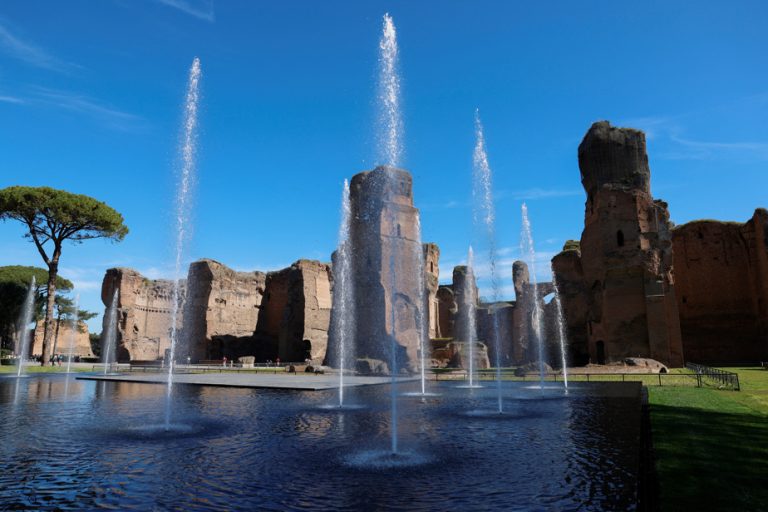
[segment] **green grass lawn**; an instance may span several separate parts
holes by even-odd
[[[673,387],[648,387],[651,407],[651,419],[662,510],[669,511],[691,510],[740,511],[768,510],[768,371],[758,368],[725,368],[739,374],[742,391],[737,392],[705,388]]]
[[[62,363],[62,367],[54,366],[47,366],[43,367],[38,365],[26,366],[24,371],[27,373],[65,373],[67,370],[66,363]],[[17,373],[17,366],[13,365],[0,365],[0,374]],[[92,366],[90,365],[86,368],[73,365],[70,371],[77,372],[87,372],[92,371]]]

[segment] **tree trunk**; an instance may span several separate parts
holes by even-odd
[[[60,330],[61,320],[61,314],[60,312],[57,316],[56,320],[56,324],[53,342],[52,354],[56,354],[57,352],[57,348],[58,338]]]
[[[42,357],[41,366],[46,366],[50,357],[51,339],[53,335],[55,322],[53,317],[55,302],[56,283],[58,272],[58,262],[60,254],[60,247],[54,248],[54,254],[49,264],[49,274],[47,286],[47,300],[45,316],[45,325],[42,352]]]

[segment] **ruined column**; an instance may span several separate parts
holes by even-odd
[[[392,339],[396,342],[399,368],[416,369],[420,341],[417,323],[417,310],[420,293],[418,273],[423,271],[419,266],[423,249],[417,236],[418,210],[413,206],[412,177],[406,170],[379,167],[371,171],[362,172],[352,178],[350,188],[352,219],[350,238],[353,249],[353,275],[355,290],[355,309],[357,329],[357,356],[382,360],[388,363],[391,359]]]
[[[593,123],[579,147],[578,156],[583,186],[586,192],[585,225],[580,244],[582,268],[590,302],[590,316],[588,324],[588,348],[592,362],[603,363],[639,356],[652,358],[671,366],[683,365],[682,347],[674,289],[669,214],[666,203],[654,201],[650,191],[650,174],[644,134],[638,130],[612,127],[607,121]]]

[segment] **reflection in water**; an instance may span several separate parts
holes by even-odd
[[[402,400],[400,459],[393,461],[375,455],[389,448],[388,386],[348,388],[351,403],[367,404],[367,408],[354,410],[324,410],[319,407],[333,399],[332,392],[299,392],[184,386],[174,387],[174,431],[165,433],[157,419],[165,406],[162,385],[83,381],[71,382],[68,396],[62,375],[0,380],[0,456],[5,468],[0,474],[0,502],[5,508],[42,510],[112,508],[122,510],[172,509],[187,510],[355,510],[385,507],[392,510],[461,510],[508,510],[511,505],[521,510],[635,510],[640,414],[638,388],[629,386],[616,396],[601,385],[573,387],[567,397],[559,390],[526,389],[517,383],[504,383],[505,414],[492,416],[472,411],[494,411],[496,389],[475,390],[471,395],[449,383],[438,384],[440,396],[422,400]],[[402,385],[416,392],[419,382]]]

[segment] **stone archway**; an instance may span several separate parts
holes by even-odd
[[[601,340],[596,342],[596,352],[597,364],[605,365],[605,342]]]

